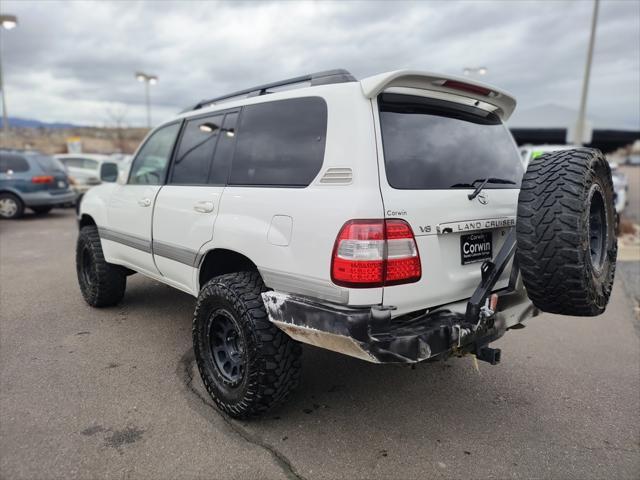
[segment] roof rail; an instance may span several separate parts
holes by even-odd
[[[324,85],[331,84],[353,82],[357,81],[355,77],[349,72],[343,69],[334,69],[310,74],[261,85],[221,96],[201,101],[182,111],[185,112],[199,109],[205,106],[225,100],[229,100],[235,97],[242,97],[244,98],[263,95],[270,93],[268,90],[275,88],[288,86],[306,82],[310,82],[310,86]]]

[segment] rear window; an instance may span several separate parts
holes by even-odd
[[[240,115],[237,141],[229,183],[236,185],[254,185],[303,187],[308,185],[318,173],[323,163],[327,124],[327,109],[325,101],[318,97],[305,97],[245,106]]]
[[[524,171],[518,151],[509,131],[496,115],[474,107],[424,97],[396,94],[382,94],[379,98],[380,119],[386,172],[388,183],[395,189],[432,189],[471,188],[488,178],[493,179],[484,188],[519,188]]]
[[[9,171],[14,173],[27,172],[29,169],[29,165],[27,161],[21,156],[9,154],[0,154],[0,173],[8,173]]]
[[[76,168],[80,168],[94,170],[98,169],[99,162],[95,160],[84,158],[75,157],[71,158],[66,158],[61,160],[62,163],[68,167]]]
[[[63,164],[57,159],[53,157],[45,156],[37,156],[36,160],[42,170],[46,172],[65,172],[65,168]]]

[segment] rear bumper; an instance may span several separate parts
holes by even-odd
[[[499,293],[498,309],[491,321],[479,326],[468,321],[465,315],[466,302],[459,302],[426,312],[391,318],[392,311],[375,306],[366,308],[353,308],[317,302],[312,299],[271,291],[262,294],[271,321],[295,340],[345,354],[375,363],[414,363],[430,359],[444,359],[451,355],[479,352],[490,342],[502,336],[507,329],[538,313],[523,291],[507,291]]]
[[[47,191],[26,193],[21,194],[21,197],[27,207],[38,206],[60,206],[75,203],[77,195],[74,191],[70,190],[68,192],[57,194],[53,194]]]

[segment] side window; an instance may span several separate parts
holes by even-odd
[[[29,169],[29,165],[27,161],[22,157],[17,155],[0,155],[0,173],[7,173],[10,171],[14,173],[27,172]]]
[[[181,138],[179,147],[173,164],[171,178],[169,183],[183,185],[203,185],[207,184],[214,152],[222,126],[224,114],[191,120],[187,122]]]
[[[129,184],[161,185],[163,183],[167,167],[173,148],[180,126],[178,122],[159,129],[149,138],[143,146],[134,160],[129,179]]]
[[[237,142],[229,184],[240,185],[307,186],[318,173],[323,163],[327,124],[327,109],[325,101],[318,97],[309,97],[283,100],[247,106],[243,108],[239,125]]]
[[[235,129],[238,116],[237,112],[226,114],[223,124],[215,154],[214,160],[209,179],[209,184],[220,185],[225,185],[227,181],[235,144]]]

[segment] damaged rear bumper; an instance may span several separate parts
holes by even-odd
[[[375,306],[367,308],[352,308],[336,305],[316,302],[310,299],[273,291],[262,293],[270,320],[277,326],[295,340],[376,363],[414,363],[430,359],[442,359],[452,355],[472,353],[492,363],[499,361],[499,354],[490,354],[486,344],[502,336],[507,329],[538,313],[523,292],[506,292],[499,296],[498,305],[503,305],[488,322],[471,324],[465,315],[466,302],[454,303],[430,312],[391,318],[392,311]]]
[[[468,301],[449,304],[435,309],[392,318],[392,308],[377,306],[357,308],[320,303],[310,299],[273,291],[262,293],[264,302],[271,321],[282,330],[296,340],[377,363],[412,363],[454,355],[475,354],[479,359],[495,364],[500,361],[500,351],[488,347],[489,343],[502,336],[507,329],[538,313],[526,295],[517,265],[512,265],[509,287],[501,292],[492,292],[501,274],[513,256],[516,244],[515,230],[512,229],[494,260],[484,262],[481,267],[481,281]]]

